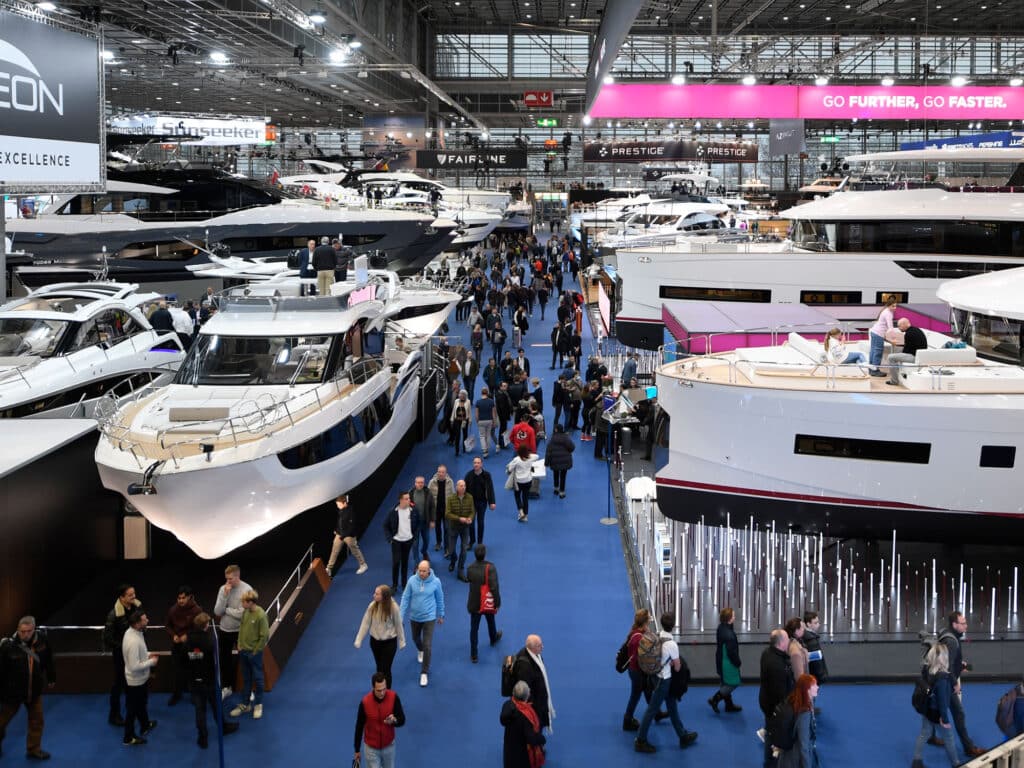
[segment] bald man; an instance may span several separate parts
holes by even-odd
[[[542,728],[546,727],[552,732],[551,724],[555,716],[555,710],[551,699],[548,675],[542,656],[543,642],[539,635],[533,634],[527,636],[524,647],[517,653],[513,669],[513,676],[516,681],[526,682],[531,692],[531,700]]]

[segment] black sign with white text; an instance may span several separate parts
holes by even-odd
[[[508,150],[481,150],[477,151],[461,150],[444,151],[428,150],[416,150],[416,169],[444,169],[448,168],[483,169],[520,169],[527,168],[527,154],[525,150],[512,149]]]
[[[758,163],[758,147],[757,143],[735,142],[707,142],[698,145],[697,159],[707,163]]]
[[[741,142],[699,142],[692,140],[672,140],[667,141],[633,142],[589,142],[584,147],[583,161],[600,163],[678,161],[698,160],[704,163],[758,163],[758,148],[756,144]]]
[[[32,184],[35,191],[45,191],[46,185],[100,184],[103,179],[100,146],[100,71],[98,39],[34,21],[6,11],[0,11],[0,184],[9,189]]]

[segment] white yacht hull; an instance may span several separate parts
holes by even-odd
[[[936,290],[950,276],[936,277],[914,276],[897,262],[970,262],[978,264],[980,269],[992,269],[992,265],[1024,266],[1024,260],[1006,257],[921,254],[841,253],[822,253],[793,250],[788,244],[774,243],[733,244],[725,243],[693,244],[682,243],[669,247],[620,250],[615,254],[618,272],[622,279],[621,308],[615,317],[616,337],[631,346],[653,349],[663,343],[662,305],[665,299],[685,297],[672,291],[687,288],[739,291],[769,291],[771,303],[801,303],[801,292],[860,292],[860,305],[881,304],[879,293],[900,292],[907,294],[907,303],[937,303]]]
[[[752,517],[757,523],[839,536],[890,537],[894,528],[900,538],[914,539],[990,540],[1007,535],[1019,535],[1024,526],[1024,478],[1018,470],[978,466],[982,446],[1015,446],[1024,428],[1024,394],[985,394],[813,391],[755,388],[689,379],[682,381],[659,374],[659,402],[671,417],[668,462],[657,473],[658,501],[663,514],[682,521],[745,527]],[[870,460],[796,452],[796,435],[929,444],[928,463],[911,463],[905,460]]]
[[[217,558],[270,531],[304,511],[328,502],[361,483],[381,466],[416,420],[419,376],[415,374],[399,395],[388,423],[369,440],[324,461],[297,469],[286,469],[277,454],[301,444],[356,412],[382,393],[387,393],[391,379],[390,370],[378,374],[379,386],[365,385],[351,395],[329,405],[316,417],[306,418],[243,449],[214,450],[207,459],[201,455],[164,463],[153,477],[156,494],[128,496],[128,485],[139,482],[143,470],[130,451],[116,449],[110,440],[102,438],[95,456],[103,485],[126,496],[153,525],[170,532],[201,557],[208,559]]]

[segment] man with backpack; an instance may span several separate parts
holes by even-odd
[[[953,683],[953,695],[950,701],[950,710],[956,730],[966,755],[970,757],[975,757],[984,754],[987,750],[974,744],[967,731],[961,693],[961,673],[967,666],[963,659],[961,644],[967,625],[965,615],[957,610],[949,614],[947,627],[940,632],[937,641],[946,645],[949,657],[949,673]],[[927,742],[933,745],[943,745],[942,740],[933,735]]]
[[[760,679],[759,706],[765,718],[765,735],[757,734],[764,740],[764,767],[769,768],[775,765],[771,741],[767,736],[773,713],[779,705],[793,689],[795,684],[788,648],[790,639],[787,632],[780,627],[770,633],[770,644],[762,654],[760,662]]]
[[[674,675],[682,672],[684,666],[680,657],[678,645],[673,638],[671,632],[675,625],[675,613],[669,612],[662,615],[660,621],[662,631],[656,636],[649,630],[641,637],[637,647],[637,665],[642,673],[653,676],[657,681],[641,722],[638,734],[634,744],[635,751],[643,753],[655,753],[657,748],[647,740],[648,731],[663,702],[679,740],[680,747],[684,748],[696,741],[698,734],[694,731],[687,731],[679,717],[677,696],[670,695]]]

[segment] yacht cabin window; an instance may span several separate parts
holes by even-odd
[[[929,464],[931,444],[924,443],[863,439],[843,437],[806,435],[799,434],[795,435],[794,454],[846,459],[882,461],[919,464]]]
[[[24,355],[31,355],[45,358],[53,355],[58,348],[68,328],[71,324],[65,321],[24,317],[26,318],[0,318],[0,357],[12,357]]]
[[[983,467],[1000,468],[1006,468],[1013,469],[1015,461],[1015,446],[982,445],[981,450],[979,466]]]
[[[330,336],[265,337],[238,337],[201,334],[175,378],[175,383],[193,385],[272,385],[315,384],[323,381],[332,340]]]

